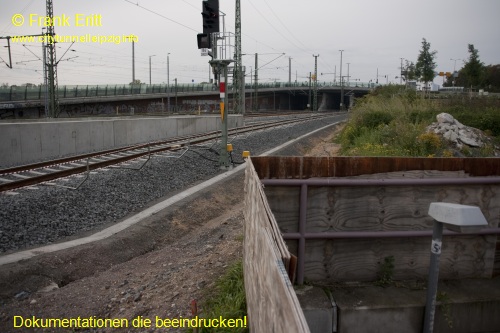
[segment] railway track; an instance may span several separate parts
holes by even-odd
[[[163,141],[131,146],[53,160],[10,168],[0,170],[0,193],[24,187],[41,184],[56,185],[50,181],[78,174],[85,174],[85,178],[74,189],[78,188],[89,176],[92,170],[114,166],[132,160],[140,160],[145,165],[154,154],[171,154],[170,157],[179,157],[173,154],[181,152],[180,156],[191,146],[206,143],[212,141],[216,142],[221,135],[220,130],[201,134],[178,137]],[[301,122],[323,118],[330,115],[312,115],[302,118],[268,122],[264,124],[260,123],[229,130],[227,135],[234,138],[246,133],[281,126],[286,126]],[[57,185],[63,187],[67,186]]]

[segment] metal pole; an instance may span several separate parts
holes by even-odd
[[[245,87],[243,82],[242,63],[241,38],[241,13],[240,0],[236,0],[235,15],[235,57],[233,77],[234,91],[233,97],[234,101],[234,113],[240,114],[244,114],[245,94]]]
[[[442,236],[443,224],[435,220],[434,219],[430,264],[427,292],[427,297],[425,311],[424,324],[423,333],[432,333],[434,326],[435,309],[439,270],[439,265],[442,243]]]
[[[308,103],[308,108],[311,108],[311,84],[312,74],[310,71],[309,76],[309,88]]]
[[[12,68],[12,59],[11,52],[10,41],[10,37],[5,38],[7,39],[8,48],[9,56],[9,65],[7,65],[11,70]]]
[[[254,103],[254,111],[258,111],[258,55],[259,54],[255,53],[255,78],[254,82],[255,86],[254,95],[255,102]]]
[[[315,59],[315,64],[314,89],[313,105],[312,110],[313,112],[317,112],[318,111],[317,100],[317,58],[319,57],[319,53],[318,55],[313,55],[313,56]]]
[[[273,110],[276,110],[276,104],[275,101],[276,103],[275,92],[273,89]]]
[[[298,252],[297,275],[297,284],[301,286],[304,282],[305,253],[305,238],[303,237],[306,231],[307,213],[307,206],[308,186],[304,184],[301,185],[300,194],[299,217],[299,233],[301,237],[298,242]]]
[[[167,53],[167,112],[171,111],[170,110],[170,95],[169,78],[169,54],[171,53]]]
[[[152,84],[151,81],[151,58],[155,56],[156,55],[150,55],[149,58],[149,82],[150,86]]]
[[[48,59],[48,68],[49,100],[49,113],[50,117],[59,117],[58,87],[57,69],[56,52],[56,48],[54,39],[56,34],[55,33],[54,26],[49,25],[47,28],[47,35],[52,37],[51,42],[47,43],[46,47]],[[53,4],[52,0],[46,0],[46,17],[50,18],[53,22]]]
[[[452,85],[454,88],[455,84],[455,79],[456,63],[457,60],[462,60],[460,59],[451,59],[451,58],[449,59],[454,61],[453,79],[452,81]]]
[[[500,177],[470,177],[466,178],[444,178],[400,179],[364,179],[326,178],[322,179],[318,178],[300,179],[262,179],[261,183],[267,186],[299,186],[303,184],[306,184],[310,186],[347,186],[351,187],[356,186],[433,186],[456,185],[468,185],[491,184],[500,184]]]
[[[253,96],[252,89],[250,89],[250,109],[253,110]],[[250,88],[254,87],[253,86],[253,70],[251,66],[250,67],[250,77],[251,81],[250,84]]]
[[[291,62],[292,58],[290,56],[289,58],[289,86],[291,86]]]
[[[174,110],[175,112],[179,111],[176,109],[178,109],[177,104],[177,78],[175,78],[175,105]]]
[[[220,64],[219,70],[220,80],[220,87],[221,109],[222,124],[221,135],[221,146],[219,158],[219,164],[222,169],[226,169],[230,167],[227,149],[228,137],[228,112],[226,103],[227,101],[227,96],[225,92],[225,84],[227,80],[227,64]]]
[[[48,94],[48,87],[47,66],[47,59],[46,52],[45,39],[44,37],[42,45],[43,57],[43,67],[44,87],[44,105],[45,117],[48,118],[49,116]],[[46,28],[42,28],[42,35],[44,34],[43,31]]]
[[[347,86],[349,86],[349,82],[350,74],[349,75],[350,69],[350,63],[347,63],[347,68],[348,66],[347,71]]]
[[[135,43],[132,39],[132,85],[136,84],[135,83]]]
[[[339,50],[341,54],[340,63],[340,77],[341,91],[341,95],[340,110],[343,111],[344,97],[343,83],[342,70],[342,55],[344,50]]]

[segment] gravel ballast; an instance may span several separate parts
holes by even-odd
[[[144,168],[139,171],[115,168],[102,169],[92,173],[89,179],[77,190],[51,186],[39,185],[34,188],[23,188],[9,194],[0,193],[0,254],[53,243],[69,237],[75,237],[79,235],[101,229],[145,208],[161,199],[165,199],[188,187],[210,178],[222,172],[219,167],[217,153],[212,150],[194,148],[186,152],[181,158],[153,157]],[[233,155],[235,162],[242,163],[241,154],[243,150],[249,150],[255,156],[286,142],[319,128],[345,119],[345,114],[338,114],[322,119],[302,122],[288,127],[279,127],[254,133],[246,137],[237,138],[232,141],[234,149]],[[80,182],[81,178],[74,176],[54,182],[60,185],[73,186]],[[214,148],[218,151],[217,144]]]

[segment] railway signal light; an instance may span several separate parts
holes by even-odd
[[[210,48],[211,45],[210,40],[210,36],[202,33],[197,35],[197,39],[198,49],[206,49]]]
[[[203,30],[203,33],[197,35],[198,49],[207,48],[211,48],[212,44],[211,37],[211,33],[220,32],[219,17],[219,0],[203,0],[202,3]]]
[[[202,2],[203,12],[202,10],[203,22],[203,34],[209,35],[215,32],[219,32],[219,0],[205,0]]]

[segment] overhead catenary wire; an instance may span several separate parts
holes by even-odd
[[[194,29],[186,25],[176,21],[162,14],[150,9],[128,0],[123,0],[126,2],[136,6],[144,10],[170,21],[195,32],[199,32],[198,31],[197,29]]]
[[[79,58],[66,59],[66,64],[71,64],[71,67],[77,67],[77,70],[61,63],[59,64],[63,70],[58,75],[60,80],[63,82],[74,76],[73,74],[77,73],[82,75],[81,79],[89,82],[93,79],[100,82],[104,78],[113,77],[126,79],[129,74],[122,74],[112,73],[112,69],[122,69],[125,71],[130,69],[130,56],[128,52],[124,52],[125,48],[117,48],[115,44],[111,46],[107,44],[97,45],[81,43],[82,44],[75,44],[73,48],[78,52]],[[184,22],[171,17],[159,11],[130,0],[123,0],[129,5],[133,5],[147,12],[194,32],[200,31],[183,23]],[[191,75],[187,74],[182,74],[174,75],[180,78],[206,79],[206,68],[190,68],[189,71],[195,73]],[[15,74],[20,72],[2,74],[3,78],[15,79],[18,81],[26,79],[24,74]],[[260,45],[274,51],[279,51],[274,47],[261,42],[247,33],[243,32],[244,37],[254,40]],[[24,73],[35,72],[39,71],[38,67],[34,61],[32,64],[26,64],[23,68]],[[85,71],[84,66],[88,67],[105,68],[110,69],[105,71],[93,72]],[[194,11],[201,11],[194,5],[186,0],[181,0]],[[138,58],[139,68],[142,63],[146,69],[147,63]],[[27,47],[34,48],[41,48],[40,45],[27,45]],[[25,12],[34,1],[32,0],[23,10]],[[88,62],[82,56],[82,54],[88,55]],[[161,67],[156,68],[160,71],[164,69]],[[176,67],[175,71],[182,71]],[[61,48],[60,43],[56,48]],[[0,62],[6,62],[3,58]],[[17,70],[22,71],[19,67]],[[92,52],[95,48],[96,52]],[[99,57],[97,61],[95,57]],[[165,62],[160,63],[165,65]]]

